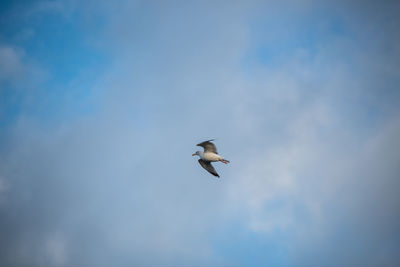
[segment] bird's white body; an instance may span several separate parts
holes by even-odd
[[[212,162],[216,162],[221,160],[224,158],[219,155],[211,152],[205,152],[204,154],[203,152],[203,156],[202,159],[208,161]]]
[[[196,151],[195,155],[197,155],[203,160],[211,162],[215,162],[223,160],[223,157],[215,153],[211,152]]]

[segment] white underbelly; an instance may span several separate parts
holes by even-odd
[[[204,153],[204,158],[205,160],[213,162],[221,160],[223,158],[219,155],[214,153],[208,152],[206,153]]]

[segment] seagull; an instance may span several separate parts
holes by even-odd
[[[211,162],[215,162],[220,161],[224,163],[225,164],[229,163],[229,161],[220,156],[217,151],[216,146],[210,141],[214,141],[216,139],[213,139],[200,143],[196,145],[204,148],[204,152],[202,151],[197,151],[191,156],[196,156],[197,154],[200,158],[198,161],[202,167],[208,171],[208,172],[217,177],[220,177],[214,168],[211,164]]]

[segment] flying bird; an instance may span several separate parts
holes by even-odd
[[[208,171],[208,172],[217,177],[220,177],[214,168],[211,164],[211,162],[215,162],[220,161],[226,164],[230,162],[218,154],[216,147],[211,141],[215,141],[212,139],[201,143],[200,143],[196,145],[204,148],[204,152],[202,151],[197,151],[191,156],[196,156],[197,154],[200,158],[198,161],[202,167]]]

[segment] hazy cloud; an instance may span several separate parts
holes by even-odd
[[[0,81],[3,82],[16,82],[14,81],[21,77],[21,75],[24,71],[25,67],[22,61],[21,56],[22,58],[21,52],[19,53],[12,47],[2,45],[4,46],[0,46],[0,63],[1,61],[0,70]]]
[[[90,41],[111,58],[104,74],[90,85],[98,110],[65,120],[61,112],[55,123],[41,124],[41,117],[23,112],[2,138],[0,154],[0,262],[7,266],[102,266],[119,265],[184,266],[243,265],[239,259],[241,253],[249,253],[245,248],[237,253],[221,253],[227,243],[238,246],[228,230],[237,227],[284,251],[288,259],[275,265],[269,253],[265,262],[256,262],[262,266],[314,266],[397,265],[399,261],[398,231],[399,207],[398,190],[400,122],[398,118],[399,51],[393,42],[399,38],[395,14],[398,4],[389,2],[382,4],[297,2],[289,7],[260,1],[228,5],[222,2],[183,3],[179,6],[157,2],[101,2],[81,4],[67,2],[86,19],[82,23],[90,30],[97,16],[103,18],[104,28]],[[216,165],[222,179],[212,179],[190,156],[194,151],[196,142],[215,137],[222,154],[232,162],[227,166]],[[18,67],[5,66],[3,73],[18,73],[23,61],[17,51],[8,47],[0,55]],[[257,252],[263,254],[267,248],[260,243]],[[55,7],[41,7],[45,10],[59,10]],[[39,90],[35,99],[42,97]]]

